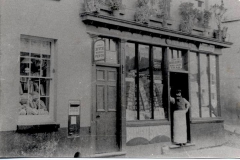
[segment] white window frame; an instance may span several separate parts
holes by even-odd
[[[55,40],[53,39],[44,38],[32,36],[25,35],[21,35],[20,39],[19,40],[20,45],[18,46],[21,46],[21,39],[29,39],[30,41],[32,40],[45,41],[50,42],[51,47],[50,49],[51,53],[50,60],[50,75],[49,79],[50,79],[49,98],[49,114],[47,115],[19,115],[17,112],[18,116],[18,125],[34,125],[47,124],[51,124],[55,123],[54,112],[55,111],[54,104],[54,85],[55,87],[54,80],[54,68],[55,60],[54,62],[55,52]],[[19,49],[19,73],[18,71],[19,80],[20,82],[20,77],[22,77],[20,74],[20,57],[21,49]],[[29,75],[28,77],[33,78],[31,77],[36,78],[33,76]],[[29,53],[31,53],[31,47],[29,50]],[[42,54],[41,52],[40,54]],[[19,96],[19,93],[18,94]]]

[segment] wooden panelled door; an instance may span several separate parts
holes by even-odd
[[[118,81],[118,73],[117,68],[109,67],[97,67],[96,70],[96,152],[97,154],[102,153],[106,153],[119,151],[118,139],[119,137],[119,131],[118,131],[120,126],[117,125],[118,106],[118,97],[117,99],[118,89],[117,85]]]

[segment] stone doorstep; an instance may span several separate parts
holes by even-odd
[[[195,146],[195,144],[193,143],[185,143],[187,144],[182,146],[173,144],[169,146],[169,149],[174,149],[188,147]]]
[[[120,158],[122,157],[122,158],[126,156],[126,152],[112,152],[110,153],[105,153],[92,155],[91,158],[115,158],[113,157],[118,158],[116,157]]]
[[[177,153],[188,150],[193,150],[193,149],[195,145],[194,143],[187,143],[187,144],[182,146],[173,144],[170,144],[166,146],[163,146],[161,149],[161,153],[162,155],[166,154],[170,154]]]

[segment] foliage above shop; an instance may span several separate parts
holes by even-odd
[[[135,17],[135,21],[143,23],[148,23],[150,19],[155,17],[158,18],[162,19],[162,26],[165,27],[167,23],[167,21],[170,17],[170,6],[171,0],[137,0]]]
[[[194,26],[195,21],[199,15],[199,10],[195,8],[194,9],[194,4],[189,2],[184,2],[186,3],[181,3],[179,7],[180,14],[182,17],[182,19],[180,25],[180,29],[181,31],[191,33]]]
[[[202,24],[204,28],[208,28],[209,27],[209,23],[212,16],[212,12],[211,12],[208,10],[204,10],[203,17],[203,23]]]
[[[167,21],[170,17],[170,16],[171,0],[159,0],[158,6],[159,8],[159,10],[156,15],[158,18],[162,18],[163,22],[162,21],[162,26],[165,27],[167,26]]]
[[[108,7],[111,12],[118,10],[122,10],[125,9],[125,5],[123,5],[122,0],[86,0],[84,1],[85,11],[88,12],[95,12],[95,13],[100,11],[100,10],[103,6]]]
[[[223,15],[226,13],[227,9],[225,8],[223,2],[221,5],[217,4],[213,5],[211,8],[212,12],[213,11],[216,22],[218,26],[218,29],[221,30],[221,26],[223,19]]]
[[[102,0],[84,0],[84,7],[86,12],[95,12],[96,13],[100,11],[100,6],[102,2]]]
[[[227,27],[223,27],[223,31],[222,28],[222,22],[224,17],[223,17],[227,10],[224,6],[223,0],[221,4],[222,5],[216,4],[211,7],[211,9],[213,12],[216,24],[217,24],[218,30],[215,30],[214,33],[214,37],[222,41],[222,40],[224,41],[226,37],[227,31]]]
[[[105,0],[105,3],[112,11],[117,10],[121,10],[125,8],[125,7],[122,2],[122,0]]]
[[[198,10],[200,9],[194,8],[194,4],[189,2],[184,2],[186,3],[181,3],[181,5],[179,7],[179,11],[182,18],[180,25],[180,29],[181,31],[191,33],[193,29],[194,26],[202,27],[204,28],[208,28],[212,13],[211,12],[207,10],[202,11]]]
[[[134,20],[141,23],[148,24],[151,16],[152,16],[156,13],[155,12],[153,8],[150,8],[149,4],[148,6],[149,0],[137,0],[136,8],[137,7],[134,17]],[[152,3],[155,1],[151,0],[151,4]]]

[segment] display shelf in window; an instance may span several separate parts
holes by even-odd
[[[51,54],[51,45],[52,41],[50,42],[43,41],[30,38],[22,38],[21,41],[20,64],[20,78],[19,93],[20,97],[19,102],[19,116],[26,116],[30,117],[35,116],[41,117],[42,116],[49,116],[52,111],[50,104],[52,100],[51,91],[52,76],[50,72],[51,70],[51,63],[52,59]]]

